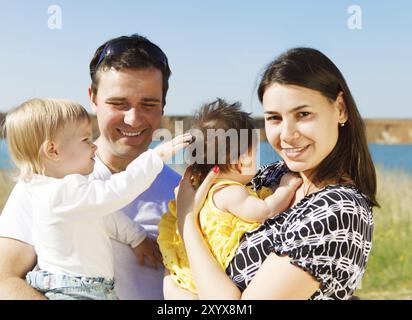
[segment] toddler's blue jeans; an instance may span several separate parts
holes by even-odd
[[[43,270],[29,272],[26,276],[26,280],[31,286],[45,295],[49,300],[116,300],[118,299],[114,291],[114,280],[109,280],[102,277],[78,277],[60,274],[53,274]]]

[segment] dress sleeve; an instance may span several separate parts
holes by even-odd
[[[297,205],[295,210],[291,211],[278,233],[274,234],[273,251],[280,256],[287,255],[291,258],[291,263],[308,272],[321,283],[323,294],[334,299],[345,299],[350,297],[359,284],[365,270],[368,256],[371,248],[372,230],[371,210],[364,199],[353,192],[345,190],[329,190],[316,194],[305,202]]]
[[[288,171],[287,167],[283,161],[279,161],[260,167],[250,184],[256,192],[263,187],[271,188],[273,191],[277,187],[280,182],[281,177]]]

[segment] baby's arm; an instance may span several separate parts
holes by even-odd
[[[54,214],[61,217],[70,218],[87,218],[107,215],[121,209],[129,203],[148,188],[156,178],[163,168],[163,161],[154,151],[150,150],[142,154],[128,165],[125,171],[112,175],[107,181],[99,180],[88,181],[86,177],[76,174],[67,176],[59,181],[57,186],[51,196],[51,201],[50,205]]]
[[[289,207],[290,203],[294,196],[297,189],[303,181],[301,179],[288,174],[288,177],[282,178],[281,183],[274,193],[263,200],[249,194],[246,187],[238,185],[229,185],[216,192],[213,199],[216,206],[222,210],[226,210],[244,220],[250,222],[262,222],[271,217],[283,211]]]
[[[289,208],[290,204],[294,197],[297,190],[302,183],[302,179],[291,173],[287,173],[282,176],[279,185],[272,195],[268,196],[265,200],[268,204],[269,208],[271,209],[271,213],[267,218],[272,217],[284,211]]]
[[[157,268],[157,265],[161,265],[161,258],[160,253],[154,240],[150,238],[144,228],[139,224],[131,219],[121,211],[119,211],[104,217],[104,223],[109,236],[111,238],[128,245],[131,247],[138,260],[139,264],[143,265],[146,261],[146,265]]]
[[[138,195],[147,190],[156,178],[163,168],[163,161],[167,160],[179,150],[187,146],[192,135],[185,134],[177,137],[171,140],[158,146],[153,150],[149,150],[143,153],[129,164],[124,172],[113,174],[107,181],[97,180],[88,181],[86,177],[76,174],[67,176],[59,182],[51,196],[51,206],[55,214],[62,216],[78,217],[103,216],[119,210],[135,199]]]

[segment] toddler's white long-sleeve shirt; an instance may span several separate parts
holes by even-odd
[[[125,171],[112,175],[107,181],[97,180],[88,181],[88,177],[77,174],[69,175],[61,179],[37,175],[27,184],[26,188],[31,199],[21,199],[21,201],[31,201],[33,213],[33,240],[38,259],[38,264],[41,269],[54,273],[80,276],[113,278],[114,273],[112,248],[110,238],[117,240],[135,247],[143,241],[146,236],[145,230],[135,222],[118,210],[125,206],[132,201],[149,187],[163,168],[163,161],[154,151],[148,150],[142,154],[130,164]]]

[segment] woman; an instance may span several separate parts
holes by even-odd
[[[372,207],[377,206],[375,170],[367,146],[364,125],[346,82],[337,67],[321,52],[308,48],[295,48],[284,53],[270,64],[264,73],[258,89],[258,95],[264,109],[266,135],[270,144],[283,160],[261,168],[252,183],[256,189],[277,186],[282,176],[289,171],[298,173],[304,182],[298,189],[289,209],[278,215],[265,221],[258,229],[245,234],[235,256],[225,271],[220,268],[199,233],[197,216],[208,187],[218,175],[214,172],[210,173],[196,193],[189,182],[190,170],[183,178],[177,198],[177,207],[179,223],[200,299],[349,299],[359,285],[366,267],[371,245],[373,227],[372,218]],[[166,279],[165,284],[169,298],[181,298],[181,292]]]

